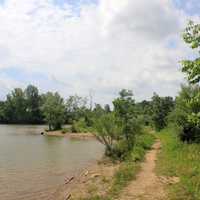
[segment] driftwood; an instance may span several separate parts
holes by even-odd
[[[87,176],[89,173],[89,171],[86,171],[84,174],[84,176]]]
[[[72,195],[71,194],[67,195],[67,196],[65,200],[69,200],[70,199]]]
[[[100,174],[94,174],[91,176],[91,178],[95,178],[101,176]]]
[[[71,181],[75,179],[75,177],[73,175],[72,177],[67,180],[66,180],[65,184],[69,184]]]

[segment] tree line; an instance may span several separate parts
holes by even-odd
[[[17,124],[42,124],[47,122],[51,126],[50,129],[52,130],[61,128],[61,125],[65,124],[72,124],[73,121],[78,121],[84,118],[84,119],[89,127],[92,123],[92,118],[97,118],[105,113],[110,113],[112,108],[107,104],[103,107],[99,104],[95,104],[93,109],[89,108],[88,101],[86,97],[81,97],[77,95],[71,96],[65,100],[57,93],[48,92],[44,94],[39,94],[39,91],[37,87],[32,85],[28,85],[25,90],[18,88],[13,89],[6,97],[6,101],[0,101],[0,123]],[[154,124],[157,129],[163,128],[166,124],[166,116],[170,110],[174,107],[174,101],[172,97],[160,97],[155,93],[150,101],[145,100],[141,102],[136,103],[133,97],[133,93],[129,90],[124,89],[119,92],[119,97],[112,101],[115,109],[125,117],[125,120],[129,120],[128,119],[125,114],[133,112],[139,116],[143,120],[146,125]],[[124,108],[119,106],[121,106],[121,100],[124,104]]]

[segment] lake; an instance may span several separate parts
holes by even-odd
[[[44,130],[45,126],[19,125],[0,125],[0,200],[44,200],[48,199],[49,194],[53,192],[62,184],[63,184],[66,177],[73,175],[83,170],[96,160],[101,158],[103,154],[103,146],[95,140],[71,140],[67,138],[42,136],[40,132]]]

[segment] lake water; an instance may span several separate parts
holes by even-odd
[[[103,153],[103,146],[95,140],[71,140],[66,138],[42,136],[40,132],[44,130],[45,126],[0,125],[0,200],[44,200],[48,199],[49,194],[55,191],[60,185],[64,183],[64,179],[69,176],[78,173],[90,165],[93,161],[100,159]]]

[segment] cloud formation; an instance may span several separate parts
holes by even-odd
[[[24,86],[29,83],[35,83],[40,87],[42,91],[48,90],[57,90],[64,96],[76,93],[87,96],[90,89],[95,90],[95,101],[103,103],[111,100],[121,88],[125,88],[132,89],[137,99],[149,98],[154,91],[162,95],[174,95],[176,94],[180,84],[183,80],[183,76],[180,72],[178,61],[186,57],[190,54],[190,50],[185,46],[181,40],[180,35],[189,17],[183,10],[177,8],[173,2],[169,0],[105,0],[83,2],[77,5],[80,9],[74,9],[74,5],[63,1],[61,5],[53,0],[5,0],[0,9],[0,88],[9,88],[3,91],[7,91],[16,86]],[[8,72],[5,76],[4,70],[14,68],[18,68],[18,74],[23,73],[33,74],[29,80],[18,80],[17,75],[10,77]],[[34,74],[42,74],[44,79],[38,78]],[[189,18],[198,18],[195,15]]]

